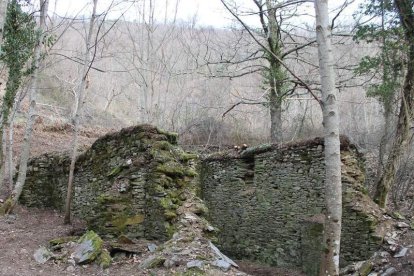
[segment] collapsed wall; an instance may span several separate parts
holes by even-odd
[[[276,266],[301,268],[309,275],[317,275],[319,269],[325,204],[323,140],[318,138],[310,141],[282,146],[272,145],[264,145],[254,148],[250,148],[240,153],[233,152],[211,154],[202,161],[200,167],[201,194],[209,210],[209,221],[219,229],[218,243],[223,251],[233,257],[242,259],[246,258],[259,261]],[[364,192],[364,176],[361,157],[347,139],[342,136],[341,147],[343,195],[343,210],[341,256],[341,265],[345,265],[351,261],[367,259],[377,249],[382,240],[380,227],[378,225],[382,217],[381,211]]]
[[[125,235],[131,238],[141,238],[165,240],[175,231],[173,221],[177,216],[177,209],[185,199],[184,189],[196,174],[188,163],[196,156],[185,153],[176,146],[177,135],[161,131],[155,127],[148,125],[140,125],[124,129],[120,132],[109,134],[99,139],[86,151],[77,158],[74,182],[73,213],[78,217],[86,220],[90,228],[107,237]],[[45,207],[63,210],[66,194],[70,160],[67,154],[44,154],[29,161],[27,178],[20,202],[28,206]]]

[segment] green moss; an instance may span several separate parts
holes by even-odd
[[[370,261],[366,261],[362,266],[359,271],[359,275],[362,276],[367,276],[371,271],[373,267],[373,265]]]
[[[3,204],[0,208],[0,215],[5,215],[6,213],[10,213],[13,209],[15,204],[13,200],[9,197]]]
[[[112,261],[112,259],[108,250],[104,249],[101,252],[101,253],[98,258],[98,263],[101,268],[105,269],[109,267]]]
[[[119,215],[111,221],[111,223],[118,231],[122,232],[127,226],[141,224],[144,220],[145,216],[142,214],[138,214],[134,216],[127,216],[123,214],[121,214]]]
[[[151,156],[154,160],[155,161],[160,163],[164,163],[174,159],[174,157],[170,151],[163,150],[159,150],[157,149],[153,148],[149,151]]]
[[[175,211],[169,210],[165,210],[164,212],[164,216],[167,220],[171,220],[177,217],[177,213]]]
[[[396,219],[404,220],[405,218],[403,215],[398,212],[394,211],[396,212],[393,212],[391,216]]]
[[[195,214],[202,216],[204,216],[208,214],[208,209],[207,207],[204,203],[200,202],[195,202],[194,206],[192,207],[194,208],[193,211]]]
[[[93,252],[88,253],[91,255],[87,258],[92,261],[96,259],[101,252],[103,244],[103,241],[94,231],[90,230],[91,231],[87,231],[78,241],[79,245],[80,244],[86,241],[90,241],[92,246],[94,250],[93,251]]]
[[[193,153],[188,153],[184,152],[182,153],[178,156],[179,160],[183,162],[187,162],[191,160],[194,160],[198,158],[198,155]]]
[[[66,237],[61,237],[50,240],[49,243],[52,246],[54,246],[70,242],[75,241],[79,238],[75,236],[64,236]]]
[[[171,145],[176,145],[178,141],[178,134],[173,132],[168,132],[163,130],[159,130],[158,128],[158,132],[161,134],[165,135],[169,143],[173,144]]]
[[[122,171],[122,167],[120,166],[118,166],[114,168],[107,174],[107,177],[112,177],[117,175]]]
[[[168,151],[172,149],[172,145],[167,141],[156,141],[152,144],[152,148],[156,150],[163,151]]]
[[[169,238],[171,238],[174,234],[175,233],[177,232],[177,229],[175,225],[168,222],[166,222],[165,221],[164,226],[166,230],[166,232]]]
[[[169,209],[172,204],[173,204],[170,198],[166,197],[167,198],[162,198],[160,201],[160,205],[165,209]]]
[[[101,194],[97,197],[97,201],[99,205],[102,205],[107,206],[111,204],[128,204],[131,202],[131,198],[127,196],[124,196],[114,195],[103,193],[105,194]]]
[[[192,268],[191,268],[186,271],[182,273],[180,272],[175,274],[175,276],[202,276],[207,274],[202,270],[198,268],[194,268],[196,267]]]
[[[165,260],[165,258],[161,256],[153,256],[155,257],[151,257],[143,262],[142,264],[141,262],[141,267],[145,268],[146,269],[151,269],[155,268],[160,267],[164,264]]]
[[[186,169],[184,172],[185,176],[191,177],[195,177],[199,175],[198,174],[195,170],[191,169]]]
[[[183,177],[185,174],[185,170],[182,165],[176,162],[175,162],[169,161],[171,162],[166,162],[168,163],[158,165],[156,169],[157,172],[160,172],[172,177]]]

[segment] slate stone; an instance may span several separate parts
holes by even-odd
[[[400,249],[401,250],[392,257],[396,258],[400,258],[403,257],[407,254],[408,250],[408,248],[404,247]]]
[[[194,267],[198,268],[202,269],[201,268],[204,264],[204,262],[199,260],[195,260],[187,262],[186,266],[188,267],[186,268],[194,268]]]
[[[212,265],[217,267],[226,272],[227,271],[230,269],[231,265],[231,264],[223,260],[219,259],[220,260],[214,260],[216,261],[212,262]]]
[[[46,248],[44,247],[40,247],[40,248],[36,250],[33,256],[36,262],[42,264],[46,263],[53,255],[53,253]]]
[[[153,243],[149,244],[148,243],[148,247],[147,245],[149,251],[152,253],[156,251],[158,247],[158,246]]]
[[[78,243],[79,243],[74,249],[73,254],[72,252],[71,257],[75,260],[76,264],[81,264],[88,263],[94,261],[98,257],[102,250],[102,246],[103,242],[101,238],[93,231],[89,231],[83,235],[80,239]]]

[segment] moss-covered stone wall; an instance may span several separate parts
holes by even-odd
[[[177,138],[175,134],[167,133],[148,125],[135,126],[116,133],[109,134],[99,139],[87,150],[77,158],[74,185],[73,212],[75,216],[87,220],[89,227],[102,235],[110,237],[124,234],[132,238],[142,238],[165,240],[171,235],[177,208],[185,200],[183,190],[196,173],[188,164],[195,156],[184,152],[176,146]],[[46,154],[30,160],[26,184],[20,201],[28,206],[49,207],[62,210],[65,202],[68,177],[69,159],[68,155],[62,154]]]
[[[310,141],[282,146],[266,145],[248,149],[241,153],[231,152],[213,154],[202,160],[200,167],[201,193],[209,209],[209,221],[221,230],[218,236],[220,248],[226,253],[237,258],[246,258],[277,266],[300,267],[309,275],[317,275],[320,261],[325,202],[324,193],[324,173],[323,140],[315,139]],[[342,266],[351,261],[365,259],[378,248],[380,241],[377,227],[381,212],[365,193],[363,186],[364,176],[361,157],[345,138],[342,138],[342,147],[344,207],[341,260]]]

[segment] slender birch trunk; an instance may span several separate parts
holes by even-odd
[[[333,67],[333,62],[331,40],[331,33],[328,10],[328,0],[316,0],[314,4],[316,16],[316,27],[321,83],[323,110],[325,165],[326,174],[325,183],[326,213],[324,231],[324,249],[322,253],[322,259],[320,275],[339,275],[339,261],[341,228],[342,206],[341,168],[340,151],[339,128],[339,117],[337,101],[337,93],[335,87],[335,77]]]
[[[40,4],[40,15],[39,26],[40,36],[34,51],[34,69],[31,76],[29,94],[29,100],[30,104],[28,113],[27,120],[20,159],[18,176],[11,195],[7,201],[5,212],[6,214],[12,212],[20,197],[25,183],[27,170],[27,164],[30,153],[30,146],[32,135],[33,127],[36,115],[36,96],[39,85],[39,71],[42,47],[42,41],[44,40],[45,34],[44,29],[45,29],[49,0],[39,0]]]
[[[77,99],[73,116],[74,133],[72,143],[71,163],[70,166],[65,207],[65,211],[64,224],[71,224],[71,208],[73,196],[73,189],[74,175],[77,153],[78,147],[79,119],[83,108],[84,94],[86,89],[88,72],[90,68],[91,64],[91,57],[90,50],[92,41],[92,37],[94,29],[95,20],[97,16],[96,13],[97,4],[98,0],[93,0],[93,7],[92,16],[89,23],[89,28],[86,39],[82,70],[81,71],[81,80],[78,88]]]

